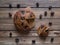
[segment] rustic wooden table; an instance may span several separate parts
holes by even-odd
[[[10,9],[10,8],[0,8],[0,45],[32,45],[32,40],[33,40],[33,43],[36,43],[34,45],[60,45],[60,8],[52,8],[52,10],[48,10],[48,8],[32,8],[33,11],[34,11],[36,18],[35,20],[35,27],[29,32],[29,34],[26,35],[22,35],[21,34],[17,32],[17,30],[15,28],[14,24],[13,24],[13,17],[14,17],[14,14],[16,11],[19,10],[19,8],[12,8]],[[26,0],[26,1],[22,1],[22,0],[20,0],[20,2],[19,1],[16,1],[14,0],[14,1],[12,0],[9,2],[9,1],[4,1],[4,0],[1,0],[1,4],[0,4],[0,7],[4,7],[4,6],[7,6],[8,7],[8,4],[10,4],[11,3],[13,6],[16,6],[17,3],[20,3],[23,4],[21,6],[23,5],[23,6],[35,6],[35,2],[36,2],[36,0],[35,1],[34,0],[32,1],[32,0],[30,2]],[[37,28],[42,24],[44,24],[47,25],[50,28],[48,37],[46,38],[46,40],[43,40],[43,39],[39,38],[38,34],[37,34]],[[49,5],[56,6],[56,7],[60,6],[59,4],[59,1],[54,1],[53,3],[52,1],[48,1],[46,0],[46,1],[41,1],[41,3],[40,6],[45,6],[48,7]],[[55,12],[54,16],[52,18],[50,14],[51,12]],[[17,38],[17,39],[19,39],[19,43],[18,44],[16,44],[15,39]],[[45,18],[44,13],[45,11],[47,11],[47,16]],[[39,15],[42,14],[42,19],[39,19]],[[12,18],[9,17],[9,13],[11,13],[12,14]],[[52,22],[52,26],[50,26],[48,25],[49,24],[49,22]],[[13,36],[11,38],[9,37],[11,35]],[[24,5],[24,2],[25,2],[25,5]],[[29,2],[29,3],[26,3],[26,2]],[[12,34],[10,34],[11,32]],[[22,8],[22,9],[24,9]],[[23,2],[23,3],[22,3]],[[57,2],[57,3],[56,3]],[[33,4],[34,3],[34,4]],[[55,5],[56,4],[56,5]]]

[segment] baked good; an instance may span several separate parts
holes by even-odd
[[[32,29],[34,27],[35,15],[31,9],[30,7],[26,7],[28,8],[21,9],[17,11],[14,15],[14,24],[16,28],[20,31],[28,31]]]
[[[45,25],[41,25],[37,30],[38,35],[41,36],[47,36],[49,31],[49,28]]]

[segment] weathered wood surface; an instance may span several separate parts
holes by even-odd
[[[60,8],[54,8],[51,11],[48,10],[48,8],[32,8],[33,11],[33,10],[36,16],[36,19],[35,19],[35,27],[29,33],[28,35],[22,35],[21,34],[17,32],[17,30],[15,28],[14,24],[13,24],[14,22],[13,21],[14,14],[16,10],[20,10],[18,8],[12,8],[12,9],[9,9],[9,8],[0,8],[0,45],[16,45],[16,43],[15,43],[15,38],[19,38],[20,41],[19,41],[19,45],[32,45],[32,40],[35,40],[36,41],[36,45],[60,45]],[[1,7],[7,6],[8,7],[8,4],[10,4],[11,3],[13,6],[16,6],[17,2],[18,4],[23,4],[21,6],[35,6],[36,0],[34,1],[34,0],[32,0],[30,2],[26,0],[26,1],[25,1],[24,0],[22,1],[21,0],[20,1],[18,0],[18,1],[14,0],[14,1],[12,0],[11,1],[10,0],[8,1],[6,0],[5,2],[4,0],[1,0],[1,4],[0,5]],[[37,29],[41,24],[45,24],[50,27],[49,34],[48,37],[46,38],[46,40],[42,40],[41,38],[39,38],[38,34],[37,34]],[[60,6],[59,3],[60,1],[57,1],[55,0],[55,1],[47,1],[47,0],[42,0],[40,1],[41,2],[40,6],[45,7],[45,6],[48,7],[49,5],[52,5],[54,7],[54,6],[59,7]],[[52,11],[55,12],[55,15],[53,17],[50,16],[50,14]],[[44,11],[47,11],[48,13],[47,17],[44,16]],[[8,13],[10,12],[10,13],[12,13],[12,18],[9,18],[9,16]],[[43,15],[42,19],[39,19],[39,16],[41,14]],[[52,22],[52,26],[51,27],[48,25],[49,22]],[[12,32],[12,38],[9,37],[9,33]],[[51,43],[51,38],[53,37],[54,39],[53,43]],[[59,34],[55,34],[55,32],[58,32]],[[29,2],[29,3],[26,3],[26,2]],[[39,2],[39,0],[38,1]],[[24,4],[26,4],[24,5]],[[20,2],[21,2],[21,3]],[[23,2],[23,3],[22,2]],[[25,2],[25,3],[24,3]],[[3,5],[2,5],[3,4]],[[43,4],[43,5],[42,5]]]

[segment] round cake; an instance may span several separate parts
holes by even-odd
[[[41,25],[37,30],[38,35],[41,36],[48,36],[49,28],[45,25]]]
[[[14,23],[16,28],[20,31],[27,31],[31,30],[34,26],[35,15],[32,11],[30,7],[26,7],[28,8],[21,9],[17,11],[14,15]]]

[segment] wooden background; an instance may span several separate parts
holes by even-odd
[[[19,10],[21,8],[10,8],[12,9],[8,8],[1,8],[2,7],[8,7],[10,3],[11,4],[12,4],[13,7],[16,7],[17,4],[21,4],[21,7],[25,7],[23,6],[28,7],[26,6],[36,7],[35,3],[38,2],[39,2],[40,5],[38,6],[42,7],[46,7],[51,6],[56,7],[60,7],[60,0],[0,0],[0,41],[0,45],[16,45],[15,40],[17,37],[19,40],[19,44],[17,45],[32,45],[32,40],[35,40],[36,41],[35,45],[60,45],[60,12],[60,8],[52,8],[52,10],[48,10],[48,8],[32,8],[32,9],[34,12],[36,16],[35,23],[35,27],[30,31],[28,35],[21,35],[20,32],[19,34],[15,28],[14,24],[13,23],[13,19],[15,11]],[[47,25],[50,29],[48,37],[47,36],[46,40],[44,40],[40,39],[37,33],[37,28],[42,24],[43,24]],[[55,12],[54,16],[52,18],[50,15],[51,12]],[[45,18],[44,14],[44,13],[46,10],[48,14]],[[42,19],[39,19],[39,15],[42,14]],[[12,34],[12,38],[9,37],[10,31]],[[55,38],[54,39],[53,43],[51,43],[51,38]],[[9,17],[9,13],[13,14],[12,15],[12,18]],[[48,25],[50,21],[51,23],[52,21],[52,26],[50,26]],[[55,34],[55,32],[59,33],[59,34]]]

